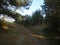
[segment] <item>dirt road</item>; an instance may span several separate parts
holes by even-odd
[[[21,26],[17,24],[16,23],[16,28],[19,33],[19,36],[17,38],[16,45],[40,45],[39,42],[39,40],[38,39],[33,37],[32,35],[32,31],[31,33],[28,29]]]
[[[34,34],[28,29],[18,24],[11,24],[8,26],[16,28],[16,30],[6,33],[4,33],[0,34],[0,45],[49,45],[49,44],[53,45],[57,45],[56,40],[52,40],[50,44],[49,41],[44,38],[49,38],[47,37],[46,37],[39,35]],[[54,42],[54,43],[53,44],[53,42]]]
[[[32,32],[31,32],[26,28],[18,24],[10,24],[9,27],[13,27],[16,28],[17,35],[14,31],[16,30],[6,33],[4,33],[0,34],[0,45],[40,45],[40,43],[38,39],[32,36]],[[12,32],[12,33],[11,34],[11,32]]]

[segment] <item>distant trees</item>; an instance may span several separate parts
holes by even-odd
[[[41,15],[40,10],[35,11],[32,15],[32,16],[25,15],[27,16],[25,16],[26,18],[23,23],[27,26],[31,26],[38,25],[42,24],[43,20],[43,16]]]
[[[43,16],[42,16],[40,11],[38,10],[33,14],[32,15],[32,23],[33,25],[42,24],[43,18]]]
[[[25,15],[24,18],[24,20],[22,22],[23,25],[27,27],[31,26],[32,24],[32,19],[29,15]]]

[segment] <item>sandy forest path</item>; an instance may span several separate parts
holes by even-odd
[[[13,27],[17,30],[12,30],[10,33],[10,31],[6,33],[7,32],[3,33],[5,32],[1,33],[0,34],[0,45],[49,45],[51,43],[47,42],[49,41],[45,39],[47,38],[49,38],[41,35],[39,35],[35,34],[28,29],[18,24],[9,24],[9,27]],[[52,44],[56,45],[57,45],[56,41],[57,40],[54,40],[50,42],[55,42]],[[56,44],[55,44],[55,43],[56,43]]]
[[[15,24],[15,27],[19,33],[19,36],[17,38],[16,45],[40,45],[38,40],[32,36],[32,32],[31,32],[26,28],[22,26],[18,25],[20,24]]]
[[[16,28],[16,29],[19,34],[16,38],[14,43],[16,43],[13,45],[40,45],[40,43],[38,39],[39,38],[36,38],[34,37],[32,32],[30,31],[28,31],[30,30],[18,24],[13,24],[15,25],[10,25],[10,27],[12,27]],[[11,42],[13,40],[12,38]],[[11,45],[12,45],[12,44],[11,43]]]

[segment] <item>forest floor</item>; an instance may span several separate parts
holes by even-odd
[[[15,30],[10,30],[12,31],[8,30],[10,31],[0,33],[0,45],[41,45],[45,44],[43,45],[47,44],[43,42],[45,42],[44,39],[48,37],[45,37],[34,33],[36,32],[37,29],[38,31],[37,32],[39,33],[40,28],[41,29],[42,29],[46,26],[40,26],[42,27],[37,26],[39,27],[35,26],[37,27],[35,28],[34,27],[30,29],[36,29],[34,30],[36,31],[34,32],[29,30],[29,29],[22,26],[18,24],[12,24],[14,25],[10,24],[10,27],[13,27],[17,29]]]

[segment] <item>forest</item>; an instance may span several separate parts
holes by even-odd
[[[22,10],[20,11],[24,13],[24,10],[25,8],[25,10],[29,10],[31,5],[32,5],[33,1],[34,0],[0,0],[0,45],[60,45],[60,0],[44,0],[43,6],[42,4],[41,6],[42,10],[37,9],[36,11],[32,13],[32,16],[31,16],[27,14],[24,16],[21,14],[17,12],[17,8],[18,9]],[[22,8],[23,8],[24,8],[23,10]]]

